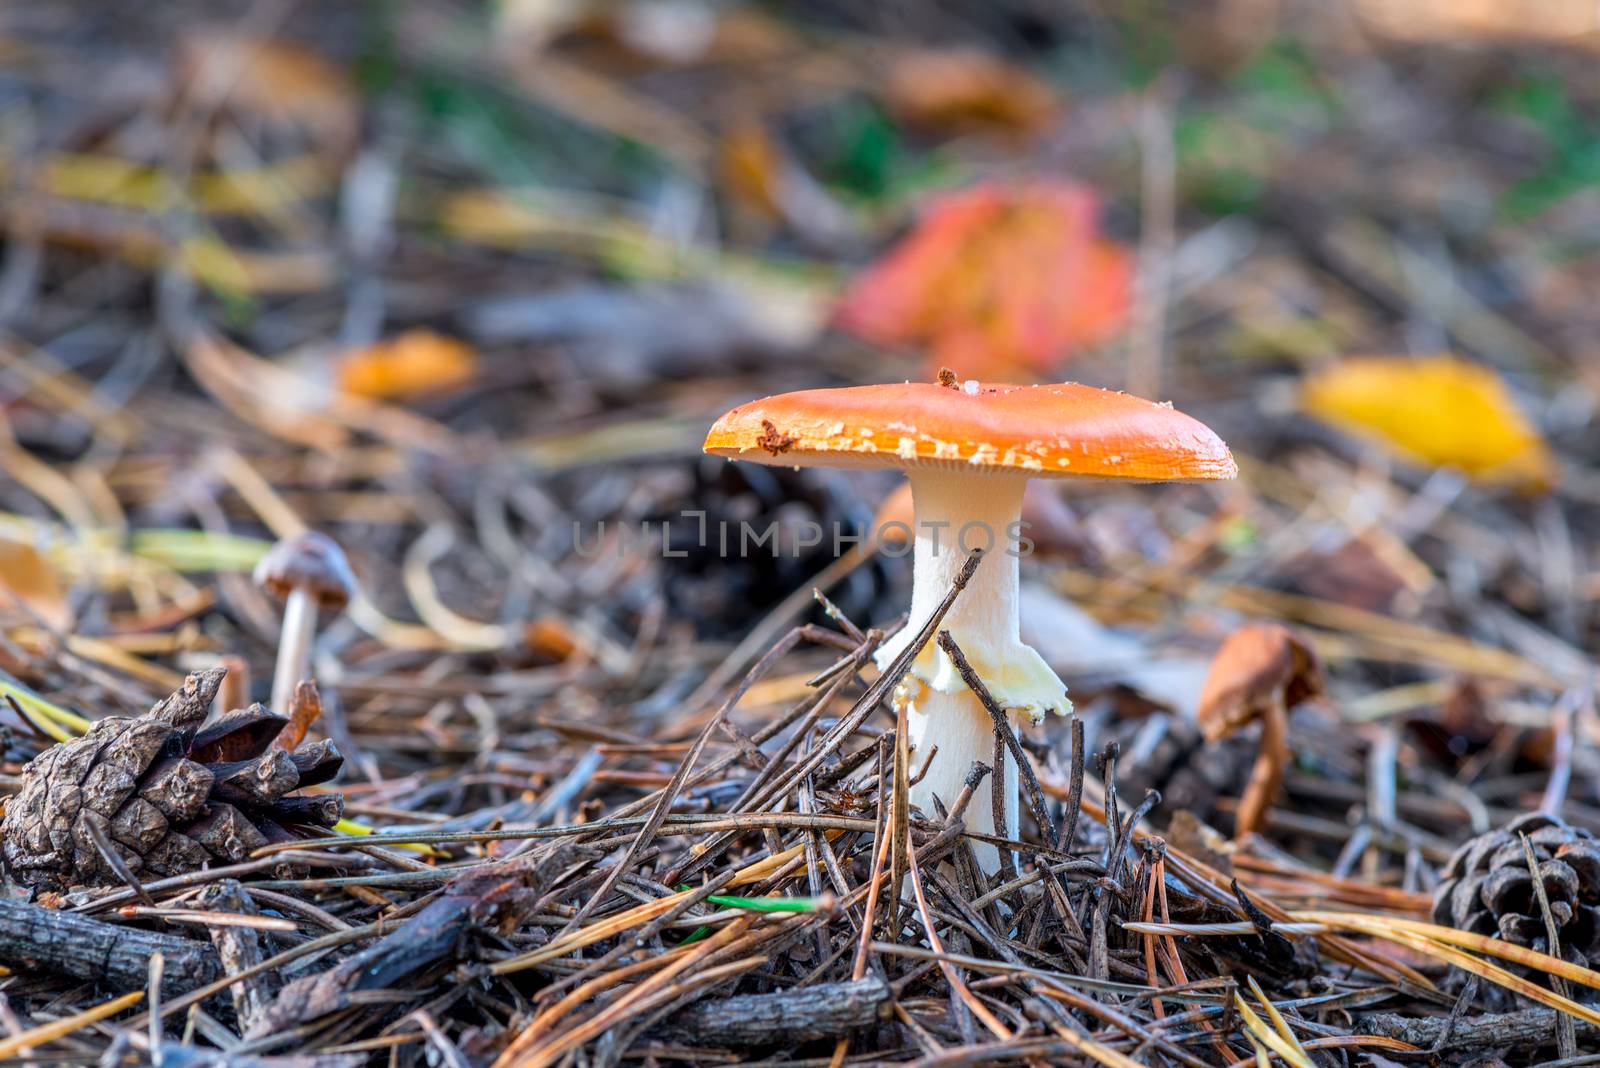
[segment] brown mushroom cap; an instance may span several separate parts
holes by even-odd
[[[260,559],[253,573],[255,583],[277,599],[285,599],[296,589],[308,589],[323,610],[342,610],[356,591],[356,581],[343,550],[329,536],[313,531],[306,531],[279,542]]]
[[[1287,709],[1322,692],[1321,667],[1313,649],[1291,629],[1277,624],[1251,624],[1234,631],[1218,650],[1202,689],[1197,720],[1205,738],[1212,743],[1242,728],[1280,702]]]
[[[1227,479],[1238,473],[1227,446],[1206,425],[1168,406],[1125,394],[1072,383],[1048,385],[967,384],[902,383],[800,391],[749,402],[724,414],[712,427],[703,446],[708,453],[780,466],[934,468],[1015,473],[1032,477],[1172,481]]]
[[[913,536],[915,525],[915,513],[911,483],[903,482],[883,500],[874,516],[872,529],[885,545],[898,548],[908,543]]]

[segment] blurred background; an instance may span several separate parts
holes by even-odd
[[[734,3],[707,0],[261,3],[8,3],[0,13],[0,577],[7,685],[84,712],[138,711],[190,668],[234,654],[264,688],[278,619],[247,574],[271,540],[314,526],[346,546],[364,593],[318,640],[318,666],[371,810],[486,803],[561,773],[575,720],[670,741],[698,729],[706,687],[732,678],[795,621],[823,619],[803,593],[834,560],[831,543],[735,560],[710,550],[578,552],[600,523],[692,530],[686,508],[726,521],[869,523],[894,479],[705,461],[699,440],[718,412],[753,396],[806,387],[931,378],[942,368],[987,381],[1081,381],[1172,401],[1220,431],[1244,472],[1223,488],[1046,485],[1029,499],[1040,552],[1026,563],[1028,636],[1067,679],[1095,731],[1122,731],[1139,776],[1223,823],[1241,770],[1200,746],[1189,718],[1216,642],[1245,619],[1295,623],[1329,663],[1330,699],[1297,718],[1290,796],[1333,806],[1277,825],[1334,849],[1371,800],[1359,784],[1373,742],[1403,781],[1432,788],[1395,811],[1431,857],[1450,834],[1535,799],[1559,760],[1591,773],[1589,718],[1551,719],[1557,694],[1585,694],[1600,636],[1600,427],[1600,27],[1592,0],[1218,0]],[[906,604],[907,562],[862,553],[825,573],[838,609],[860,624],[891,622]],[[670,767],[645,755],[594,780],[625,791]],[[745,701],[752,717],[796,694],[803,664]],[[1600,807],[1586,778],[1568,817],[1600,827]]]

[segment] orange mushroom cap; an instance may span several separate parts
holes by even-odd
[[[873,468],[927,467],[1018,474],[1030,477],[1173,481],[1232,479],[1238,471],[1226,444],[1205,425],[1167,405],[1080,384],[1011,385],[967,383],[961,384],[902,383],[800,391],[749,402],[722,415],[708,432],[704,448],[707,453],[774,465]]]
[[[1198,724],[1207,741],[1214,742],[1243,727],[1279,702],[1287,709],[1322,692],[1321,665],[1313,649],[1296,632],[1277,624],[1250,624],[1233,632],[1218,650],[1202,689],[1198,712]]]

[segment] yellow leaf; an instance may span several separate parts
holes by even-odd
[[[52,196],[100,203],[142,211],[164,211],[183,194],[166,170],[109,155],[61,153],[44,160],[35,179],[40,190]],[[318,162],[306,154],[253,169],[201,169],[192,176],[188,193],[204,212],[218,214],[281,211],[326,188],[328,182]],[[0,155],[0,177],[15,180],[19,177],[13,162]]]
[[[1553,481],[1556,466],[1544,440],[1515,404],[1504,382],[1488,369],[1447,354],[1421,358],[1359,357],[1346,360],[1305,382],[1303,402],[1309,414],[1338,427],[1377,440],[1407,460],[1430,466],[1457,468],[1473,479],[1536,491],[1547,489]]]
[[[471,347],[459,340],[443,336],[426,329],[414,329],[376,345],[346,354],[339,365],[339,386],[345,392],[372,399],[389,399],[421,395],[456,387],[470,380],[475,372],[475,354]]]
[[[256,252],[231,247],[211,233],[185,238],[176,249],[177,258],[190,274],[220,293],[236,297],[259,294],[309,292],[321,288],[331,280],[332,262],[325,254],[315,251]]]

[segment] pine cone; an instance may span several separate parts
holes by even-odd
[[[111,848],[132,871],[160,877],[194,871],[210,861],[239,862],[260,845],[296,838],[295,827],[329,827],[342,816],[343,799],[337,795],[285,796],[295,789],[329,781],[343,763],[332,742],[310,743],[292,753],[270,747],[289,720],[258,705],[230,713],[211,726],[200,730],[226,671],[217,669],[187,676],[182,688],[140,716],[98,720],[82,738],[50,747],[24,767],[21,791],[7,803],[3,834],[5,868],[17,882],[36,889],[61,890],[69,886],[119,883],[121,879],[101,851]]]
[[[1444,870],[1444,879],[1434,893],[1434,922],[1502,939],[1541,952],[1548,952],[1547,928],[1520,837],[1527,835],[1558,931],[1562,958],[1585,967],[1600,959],[1600,844],[1590,832],[1537,812],[1519,817],[1502,827],[1470,840],[1453,853]]]

